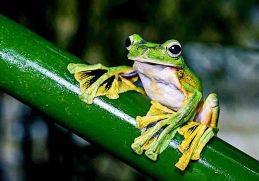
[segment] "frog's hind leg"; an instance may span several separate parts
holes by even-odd
[[[205,101],[197,115],[194,120],[190,122],[179,130],[179,133],[183,135],[185,139],[183,141],[179,146],[178,148],[183,154],[181,158],[179,160],[176,165],[179,169],[184,170],[187,166],[190,160],[197,160],[200,158],[200,154],[203,149],[212,137],[216,135],[218,129],[216,128],[217,126],[217,122],[219,114],[219,110],[218,101],[216,94],[210,94]]]
[[[136,127],[141,130],[141,136],[140,136],[134,140],[134,142],[131,146],[134,151],[138,154],[142,154],[143,152],[144,151],[150,149],[152,146],[157,140],[164,128],[163,127],[154,134],[151,138],[146,140],[143,143],[142,139],[148,133],[149,129],[151,129],[158,124],[163,120],[167,119],[175,114],[175,111],[171,110],[155,101],[151,101],[151,106],[146,116],[141,117],[137,115],[136,122]],[[152,155],[149,155],[146,151],[146,154],[150,159],[155,160],[157,159],[157,155],[163,151],[166,147],[165,145],[164,147],[159,150],[157,148],[157,153]],[[171,137],[172,135],[176,133],[171,133]]]

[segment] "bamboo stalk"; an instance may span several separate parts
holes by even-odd
[[[105,98],[96,98],[93,105],[88,105],[82,102],[78,96],[80,93],[78,84],[67,70],[68,63],[82,63],[82,61],[74,56],[60,49],[26,29],[15,23],[0,15],[0,69],[1,73],[0,84],[0,88],[7,93],[17,98],[27,104],[54,118],[60,124],[89,141],[100,146],[107,151],[140,171],[150,177],[162,180],[259,180],[259,165],[258,161],[233,147],[218,138],[214,138],[205,149],[200,160],[191,162],[185,172],[179,171],[174,165],[180,157],[180,152],[176,150],[176,147],[182,139],[181,135],[177,135],[170,145],[159,158],[155,163],[144,156],[138,156],[131,150],[130,146],[135,137],[139,135],[139,131],[135,127],[135,117],[138,115],[145,115],[150,105],[148,98],[135,92],[129,92],[122,94],[118,100],[109,100]]]

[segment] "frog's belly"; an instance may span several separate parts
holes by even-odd
[[[164,105],[174,110],[179,110],[185,98],[184,94],[172,84],[169,83],[161,80],[158,82],[151,79],[145,75],[140,73],[139,74],[139,75],[146,93],[151,99],[156,101],[163,105]]]
[[[147,95],[153,100],[154,100],[174,110],[179,110],[185,98],[185,94],[181,91],[181,88],[177,74],[177,70],[175,68],[161,65],[144,63],[139,62],[135,62],[133,66],[133,67],[138,73],[140,77],[142,83]]]

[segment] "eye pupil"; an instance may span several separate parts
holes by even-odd
[[[169,50],[172,54],[176,55],[180,53],[182,49],[179,45],[174,45],[170,47]]]
[[[131,45],[131,41],[130,38],[127,38],[125,42],[125,46],[126,48],[130,46]]]

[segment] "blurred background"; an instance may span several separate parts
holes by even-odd
[[[125,38],[134,33],[138,33],[146,40],[161,43],[172,38],[179,40],[182,44],[186,63],[202,78],[205,97],[211,92],[216,92],[219,96],[221,111],[219,122],[219,137],[255,158],[259,160],[259,32],[259,2],[255,0],[234,0],[202,1],[159,0],[155,1],[145,0],[140,1],[134,0],[129,1],[125,0],[36,0],[0,0],[0,13],[21,24],[58,46],[80,57],[88,63],[93,64],[98,62],[109,66],[128,65],[132,63],[125,58],[127,52],[124,46]],[[131,168],[97,147],[90,144],[57,125],[48,117],[30,108],[0,91],[0,180],[8,181],[33,180],[47,180],[51,179],[66,180],[149,180]]]

